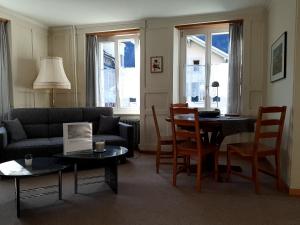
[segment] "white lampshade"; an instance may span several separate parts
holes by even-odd
[[[33,89],[43,89],[48,88],[53,89],[71,89],[71,85],[65,73],[63,66],[62,58],[60,57],[46,57],[42,59],[41,60],[40,70],[36,79],[33,84]]]

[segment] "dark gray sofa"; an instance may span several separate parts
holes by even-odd
[[[132,126],[124,123],[119,122],[119,129],[117,134],[97,134],[98,129],[99,127],[100,115],[109,116],[113,116],[113,109],[109,107],[96,107],[92,108],[25,108],[13,109],[11,112],[11,119],[18,118],[23,126],[28,138],[11,144],[6,129],[3,127],[0,128],[0,161],[5,161],[19,158],[23,158],[27,154],[31,154],[36,157],[50,156],[63,151],[63,123],[78,122],[91,122],[93,125],[93,141],[105,140],[108,145],[117,145],[127,147],[129,151],[127,155],[129,157],[133,156],[132,138],[133,132]]]

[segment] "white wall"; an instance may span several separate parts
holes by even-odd
[[[295,34],[296,8],[296,0],[283,1],[279,0],[274,0],[269,4],[268,15],[268,66],[268,71],[266,74],[266,94],[265,105],[287,105],[287,111],[283,136],[282,150],[281,154],[282,172],[283,177],[286,183],[290,184],[294,177],[290,177],[290,173],[291,169],[290,164],[291,158],[293,154],[292,131],[293,96],[293,84],[294,74]],[[272,83],[270,81],[270,65],[271,51],[270,51],[272,43],[285,31],[287,31],[287,71],[285,79]],[[299,187],[300,189],[300,180],[298,180]]]
[[[33,81],[34,81],[38,73],[40,58],[48,55],[48,45],[47,40],[48,32],[47,27],[34,21],[11,12],[9,10],[0,8],[0,17],[9,20],[8,24],[9,30],[9,43],[11,60],[12,78],[11,77],[12,87],[11,105],[16,108],[21,107],[45,107],[49,106],[49,92],[44,90],[32,90]]]
[[[78,90],[78,83],[80,82],[77,77],[77,60],[76,51],[77,47],[76,44],[76,40],[75,27],[71,26],[66,27],[53,29],[49,29],[48,45],[49,51],[49,56],[63,57],[63,64],[65,72],[71,84],[71,89],[69,90],[59,89],[55,90],[54,96],[55,98],[55,107],[74,107],[78,106],[78,96],[82,95]]]
[[[163,135],[170,135],[170,124],[164,120],[169,114],[169,106],[173,99],[179,99],[176,95],[179,89],[180,81],[178,74],[178,60],[176,56],[179,50],[172,46],[179,46],[179,38],[173,36],[180,34],[174,30],[175,25],[224,20],[244,19],[244,51],[243,86],[243,101],[242,112],[245,114],[256,114],[258,106],[262,104],[263,97],[265,66],[265,60],[266,56],[265,51],[265,42],[266,38],[265,34],[266,26],[265,10],[261,8],[256,8],[235,12],[193,16],[155,19],[148,19],[146,30],[146,59],[145,88],[141,98],[145,98],[145,104],[142,105],[143,109],[140,117],[143,124],[141,131],[141,143],[140,148],[144,150],[155,150],[155,131],[153,125],[153,120],[151,110],[151,105],[154,104],[157,110],[159,123]],[[150,74],[148,59],[152,56],[164,56],[164,72],[159,74]],[[227,138],[224,143],[230,140]]]
[[[300,121],[299,117],[300,113],[300,101],[299,103],[300,95],[300,89],[297,87],[300,87],[300,62],[299,64],[300,58],[300,43],[298,38],[300,37],[300,4],[298,0],[297,3],[296,24],[295,41],[294,39],[295,47],[294,70],[294,87],[293,108],[293,112],[292,114],[293,118],[293,122],[292,126],[293,130],[292,136],[293,135],[292,141],[293,145],[292,146],[292,150],[290,154],[290,164],[291,162],[290,171],[290,193],[299,195],[300,183],[300,140]],[[293,193],[292,189],[297,190]]]
[[[85,41],[87,33],[124,29],[137,28],[141,28],[141,107],[140,111],[141,129],[141,143],[140,148],[143,150],[155,150],[155,131],[153,125],[151,106],[155,105],[161,130],[163,135],[171,134],[170,124],[165,121],[165,117],[169,116],[169,104],[179,98],[178,93],[180,82],[178,73],[179,69],[178,61],[179,43],[179,32],[175,29],[175,25],[223,20],[227,20],[244,19],[244,50],[245,54],[244,58],[243,87],[243,99],[242,112],[245,114],[256,114],[258,106],[262,104],[265,79],[265,60],[266,56],[265,49],[266,11],[262,8],[253,8],[236,12],[166,18],[149,19],[141,21],[124,22],[108,24],[103,24],[76,26],[73,30],[76,35],[71,35],[70,27],[51,28],[49,40],[49,52],[54,55],[63,57],[66,69],[69,65],[76,65],[74,71],[70,71],[68,75],[72,83],[72,87],[75,86],[78,91],[72,90],[68,97],[64,98],[60,98],[62,105],[79,106],[85,106]],[[150,56],[163,56],[163,73],[150,74]],[[77,103],[72,100],[78,98]]]

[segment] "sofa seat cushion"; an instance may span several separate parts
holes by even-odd
[[[54,146],[60,146],[63,150],[63,137],[51,137],[53,138],[49,138],[49,140],[52,146],[56,145]]]
[[[101,135],[100,134],[96,135],[93,135],[93,142],[103,141],[104,140],[107,145],[113,145],[122,146],[126,147],[127,146],[127,142],[126,139],[123,138],[119,136],[115,135],[103,135],[105,134]]]
[[[62,152],[63,150],[62,138],[36,138],[32,139],[28,139],[9,144],[6,148],[5,150],[6,160],[14,159],[19,158],[23,158],[27,154],[32,154],[34,158],[35,157],[45,157]]]

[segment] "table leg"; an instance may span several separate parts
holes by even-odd
[[[59,196],[59,200],[62,200],[62,171],[59,171],[58,174],[58,182]]]
[[[117,160],[113,160],[113,161],[105,166],[105,182],[108,184],[115,194],[119,193],[118,192],[118,175]]]
[[[77,163],[74,163],[74,193],[77,194],[78,192],[78,176],[77,167]]]
[[[20,218],[20,179],[17,177],[15,177],[15,181],[16,197],[17,213],[17,217]]]

